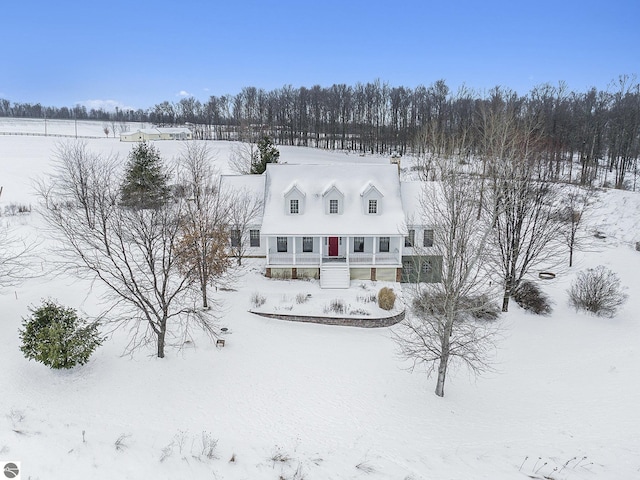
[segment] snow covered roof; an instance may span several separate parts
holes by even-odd
[[[265,175],[221,175],[221,188],[223,192],[232,192],[239,193],[246,192],[249,194],[255,194],[260,200],[264,199],[265,185]],[[260,223],[260,219],[257,219],[256,223]]]
[[[161,127],[157,128],[140,129],[139,132],[151,135],[160,134],[168,134],[175,133],[173,134],[185,133],[187,134],[191,132],[188,128],[184,127]]]
[[[334,164],[314,165],[268,164],[266,174],[264,215],[261,232],[265,235],[382,235],[389,236],[401,234],[405,218],[402,207],[397,166],[388,164]],[[287,212],[284,194],[294,184],[306,197],[304,211],[298,215],[292,215]],[[365,213],[361,194],[372,185],[384,196],[379,215]],[[344,197],[342,214],[327,214],[324,203],[325,199],[323,195],[334,186]]]
[[[421,203],[421,199],[428,194],[430,198],[434,198],[437,194],[436,190],[438,186],[437,182],[411,181],[406,181],[401,183],[401,193],[403,206],[408,225],[415,225],[422,224],[425,216]]]

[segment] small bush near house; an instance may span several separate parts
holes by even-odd
[[[616,313],[619,307],[625,303],[628,297],[623,291],[619,278],[615,273],[603,266],[599,266],[579,273],[568,292],[570,304],[577,310],[584,310],[599,316],[613,317]]]
[[[524,280],[520,284],[513,293],[513,298],[520,307],[537,315],[549,315],[552,311],[551,302],[548,296],[542,292],[538,285],[530,281]]]
[[[360,295],[356,296],[356,300],[361,303],[375,303],[377,299],[375,293],[371,293],[363,296]]]
[[[341,314],[345,313],[346,309],[344,301],[341,299],[335,299],[331,301],[329,305],[324,308],[324,313],[334,313]]]
[[[383,287],[378,294],[378,303],[379,307],[385,310],[389,310],[393,309],[396,300],[396,296],[392,289],[387,287]]]
[[[20,330],[21,350],[27,359],[33,359],[55,369],[68,368],[85,364],[94,351],[102,342],[95,323],[88,323],[79,317],[74,309],[61,306],[50,300],[46,300],[38,309],[30,309],[32,316],[23,320],[24,330]]]
[[[305,293],[298,293],[296,296],[296,303],[299,304],[303,304],[307,302],[309,298],[309,295]]]
[[[252,304],[254,308],[264,305],[266,301],[266,297],[262,295],[258,292],[254,292],[251,297],[251,304]]]

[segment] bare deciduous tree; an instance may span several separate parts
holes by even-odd
[[[504,289],[502,312],[508,311],[509,302],[512,294],[526,274],[536,267],[559,268],[562,249],[562,245],[556,208],[556,191],[555,186],[538,177],[535,164],[526,159],[506,159],[497,166],[489,201],[489,207],[495,218],[493,234],[490,238],[493,249],[493,261],[503,281]]]
[[[231,263],[227,253],[227,245],[229,234],[229,212],[231,207],[229,197],[221,192],[219,177],[212,164],[213,156],[205,143],[185,143],[179,161],[178,183],[182,187],[187,198],[183,228],[183,235],[180,241],[180,266],[184,274],[193,275],[197,278],[201,293],[203,308],[210,308],[207,287],[213,284],[224,275]]]
[[[230,149],[229,164],[230,168],[235,172],[239,174],[251,174],[252,165],[259,160],[260,156],[257,144],[249,142],[234,142]]]
[[[585,234],[584,229],[584,223],[585,216],[588,212],[592,200],[595,195],[595,190],[587,187],[579,190],[574,189],[568,192],[563,196],[561,201],[560,220],[562,224],[561,234],[565,244],[569,250],[569,267],[573,267],[574,250],[585,249],[588,243],[588,238]]]
[[[443,396],[447,373],[451,362],[456,360],[467,366],[472,372],[479,374],[489,368],[491,351],[494,347],[496,325],[486,318],[496,319],[498,312],[497,307],[491,303],[491,294],[485,262],[485,242],[491,230],[491,222],[484,218],[478,220],[476,213],[479,189],[478,181],[463,174],[458,166],[451,162],[439,161],[438,165],[439,175],[442,179],[433,190],[425,190],[421,203],[425,225],[435,225],[433,245],[430,249],[430,255],[439,255],[442,259],[441,281],[437,283],[416,283],[412,289],[410,314],[402,324],[396,335],[401,354],[412,361],[414,365],[425,364],[428,374],[437,373],[436,395]]]
[[[524,116],[516,99],[506,100],[497,89],[484,111],[482,133],[483,179],[488,175],[489,186],[480,190],[481,205],[493,220],[493,234],[489,237],[493,248],[492,260],[504,283],[503,312],[508,311],[509,300],[522,279],[534,267],[542,265],[548,268],[558,264],[559,251],[558,218],[556,207],[556,189],[548,180],[549,172],[538,156],[540,129],[536,119]]]
[[[250,244],[250,233],[249,228],[258,217],[263,207],[263,199],[256,195],[255,193],[248,190],[240,190],[233,193],[231,197],[231,208],[229,214],[229,219],[231,247],[231,254],[236,257],[238,266],[240,266]]]
[[[18,285],[27,278],[33,278],[36,274],[34,267],[36,259],[34,254],[39,242],[29,241],[13,233],[9,225],[8,221],[3,221],[0,225],[0,289]]]
[[[179,248],[186,211],[184,199],[176,197],[156,208],[130,208],[122,206],[120,199],[120,186],[122,179],[122,164],[117,158],[107,158],[89,153],[83,143],[58,148],[56,175],[39,183],[38,190],[43,204],[42,213],[58,243],[56,251],[61,272],[101,283],[105,288],[104,298],[109,307],[105,317],[117,327],[129,325],[131,334],[129,350],[152,341],[156,343],[158,357],[165,357],[165,345],[173,336],[181,345],[189,334],[193,321],[210,335],[215,335],[212,317],[196,307],[198,292],[193,275],[182,274],[178,266]]]

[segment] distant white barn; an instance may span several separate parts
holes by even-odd
[[[158,128],[140,129],[134,132],[125,132],[120,134],[120,142],[134,142],[164,140],[192,140],[192,133],[187,127],[172,127],[170,128]]]
[[[414,224],[407,226],[408,212],[413,212],[419,196],[417,184],[404,186],[399,177],[397,165],[385,164],[333,164],[317,165],[269,164],[264,175],[222,176],[223,188],[252,191],[263,199],[263,213],[249,228],[250,245],[246,252],[252,256],[263,256],[266,260],[266,275],[270,277],[301,278],[318,278],[323,288],[347,288],[351,280],[359,279],[389,281],[416,280],[416,269],[439,267],[433,259],[426,261],[420,260],[433,248],[433,230]],[[431,275],[427,281],[438,281],[439,275]]]

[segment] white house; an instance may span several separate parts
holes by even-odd
[[[404,239],[402,262],[403,264],[401,281],[414,281],[435,282],[440,281],[442,264],[441,257],[438,253],[437,245],[434,247],[435,238],[434,237],[435,229],[434,225],[426,225],[424,220],[423,203],[426,198],[437,198],[437,192],[432,190],[436,188],[437,182],[407,181],[401,183],[401,195],[406,221],[406,235]]]
[[[409,258],[417,255],[413,242],[408,246],[407,235],[415,235],[415,225],[412,231],[407,229],[407,213],[403,207],[403,201],[410,202],[414,209],[416,202],[409,197],[416,193],[417,184],[404,189],[395,164],[333,164],[313,165],[269,164],[264,174],[259,176],[222,176],[223,188],[237,189],[249,189],[263,196],[263,212],[249,228],[250,256],[263,256],[266,260],[266,275],[272,277],[301,278],[319,278],[322,287],[331,288],[349,287],[351,280],[363,279],[372,280],[399,281],[403,279],[403,264],[407,269]],[[420,234],[426,239],[428,229],[420,227]]]
[[[182,127],[173,127],[171,128],[158,128],[140,129],[134,132],[124,132],[120,134],[120,142],[136,142],[156,140],[192,140],[192,133],[188,128]]]

